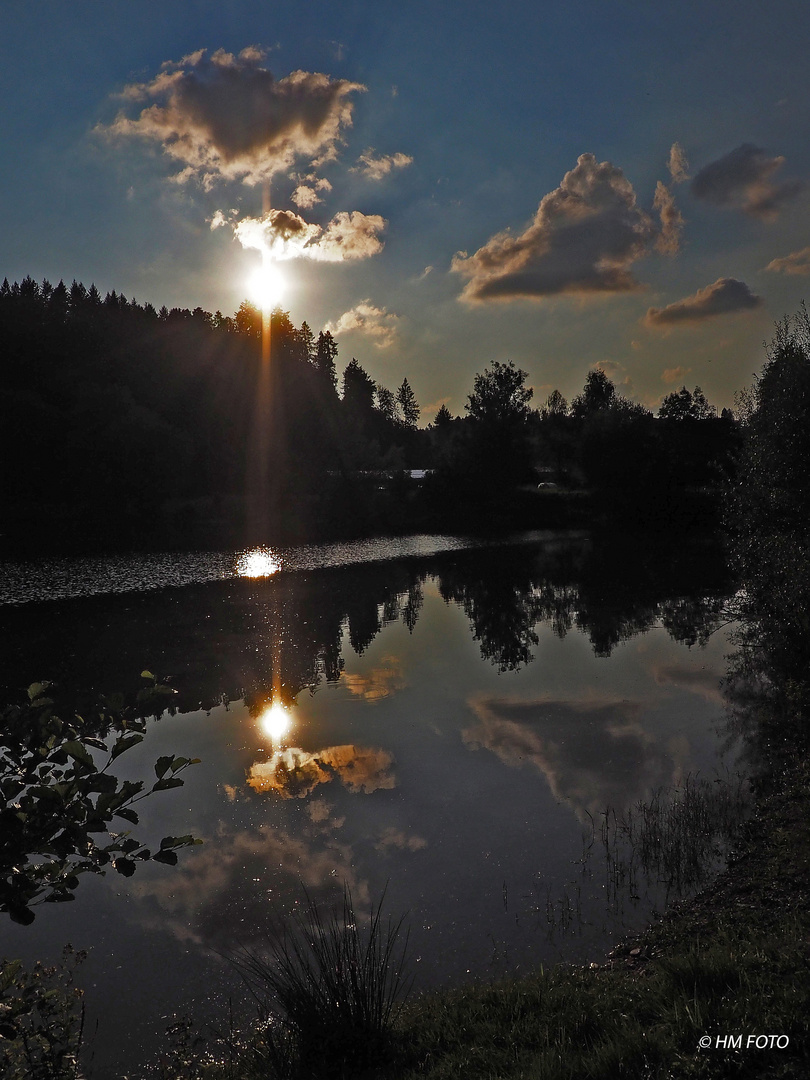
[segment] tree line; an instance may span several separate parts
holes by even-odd
[[[394,391],[374,380],[354,357],[338,371],[338,344],[330,333],[292,324],[288,313],[278,308],[271,314],[271,414],[266,417],[269,436],[263,448],[275,486],[274,539],[292,540],[435,527],[470,527],[494,513],[523,523],[539,481],[565,489],[587,489],[615,504],[652,503],[687,487],[711,484],[732,467],[740,426],[726,410],[718,417],[698,387],[669,394],[657,415],[619,395],[603,370],[590,371],[582,392],[570,405],[556,390],[539,410],[532,408],[526,373],[510,362],[495,361],[476,377],[462,417],[442,406],[430,423],[420,426],[420,407],[407,377]],[[33,540],[49,527],[83,547],[95,543],[166,541],[188,542],[196,528],[226,542],[238,540],[245,516],[245,478],[256,422],[256,393],[261,371],[262,313],[246,301],[231,317],[198,309],[156,308],[112,291],[102,297],[94,285],[38,283],[28,278],[0,286],[0,339],[3,344],[3,393],[0,405],[2,492],[7,512],[6,536]],[[411,478],[408,470],[430,470],[424,483]]]

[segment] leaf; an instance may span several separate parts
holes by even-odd
[[[145,679],[153,680],[154,681],[157,677],[150,671],[146,669],[141,672],[141,677]]]
[[[45,692],[44,691],[52,684],[48,681],[36,682],[29,685],[28,690],[28,696],[30,701],[33,701]]]
[[[113,867],[117,872],[126,877],[130,877],[134,874],[135,868],[135,864],[132,860],[124,858],[118,858],[113,861]]]
[[[152,856],[152,860],[169,865],[176,865],[178,860],[176,853],[173,851],[164,849],[157,852]]]
[[[24,906],[11,906],[9,909],[9,915],[12,921],[24,925],[30,925],[35,920],[35,914],[28,908]]]
[[[130,808],[123,807],[114,811],[115,815],[123,818],[134,824],[138,824],[139,820],[138,814]]]
[[[156,775],[159,780],[162,779],[175,760],[173,755],[167,755],[159,758],[154,767]]]
[[[127,736],[121,735],[115,743],[111,752],[111,758],[114,759],[123,753],[132,746],[142,741],[144,736],[141,734],[133,734]]]
[[[170,778],[160,779],[154,784],[151,790],[156,791],[165,790],[171,788],[179,787],[184,785],[184,781],[182,779],[175,777]]]
[[[76,740],[71,740],[64,743],[62,749],[77,762],[90,768],[95,768],[95,763],[84,745],[80,742]]]

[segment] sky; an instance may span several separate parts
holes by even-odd
[[[569,399],[581,390],[589,368],[601,366],[624,395],[653,408],[671,391],[700,384],[712,404],[727,408],[761,368],[775,322],[798,309],[810,286],[810,68],[806,58],[810,8],[793,0],[712,0],[711,4],[589,0],[482,3],[475,0],[312,2],[281,0],[107,0],[3,0],[0,17],[0,279],[77,280],[148,303],[235,313],[259,268],[274,267],[292,320],[336,335],[339,369],[355,356],[375,380],[393,389],[408,377],[428,423],[442,404],[461,414],[475,375],[496,359],[525,369],[538,407],[556,387]]]

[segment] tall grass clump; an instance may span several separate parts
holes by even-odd
[[[350,889],[344,885],[342,904],[326,914],[304,889],[305,903],[289,922],[278,924],[265,953],[244,948],[230,958],[259,1003],[262,1022],[252,1053],[262,1075],[287,1080],[300,1077],[356,1077],[361,1070],[385,1058],[391,1036],[391,1026],[398,1002],[406,997],[412,983],[406,972],[408,933],[402,934],[404,918],[383,920],[382,910],[385,893],[363,923],[356,913]]]

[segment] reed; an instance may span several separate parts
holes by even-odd
[[[385,1057],[396,1007],[407,995],[412,981],[407,972],[408,932],[403,933],[404,916],[395,921],[382,915],[385,892],[364,922],[358,917],[350,889],[344,885],[341,905],[326,914],[304,889],[305,903],[290,921],[277,925],[265,951],[242,949],[230,957],[260,1006],[261,1024],[252,1052],[260,1072],[281,1080],[297,1077],[354,1077],[367,1066]]]

